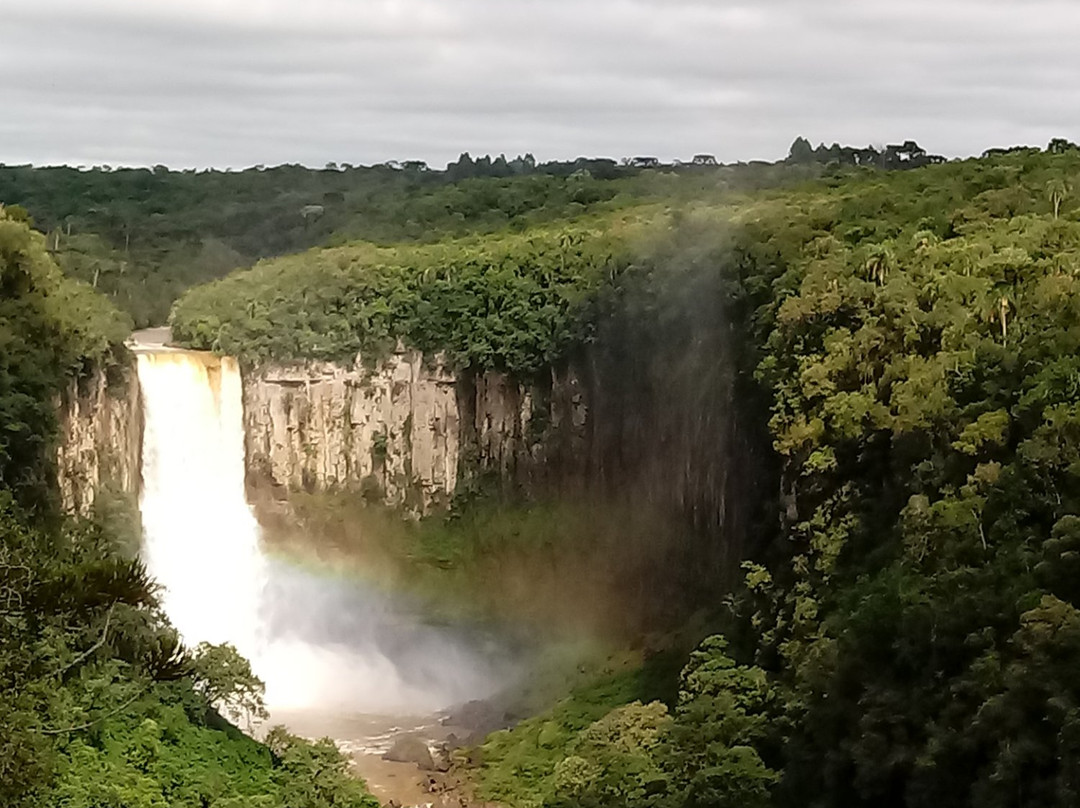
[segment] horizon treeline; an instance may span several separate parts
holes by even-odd
[[[441,170],[414,159],[367,166],[331,162],[321,169],[297,165],[257,166],[242,170],[145,168],[0,166],[0,204],[25,208],[35,227],[48,234],[47,247],[64,271],[100,290],[142,327],[164,324],[173,301],[185,290],[266,258],[363,239],[380,244],[426,242],[473,233],[520,232],[532,226],[640,203],[789,185],[831,171],[861,166],[879,170],[918,167],[931,157],[910,141],[882,152],[838,146],[812,148],[800,137],[785,160],[721,165],[708,153],[667,164],[654,157],[596,158],[539,162],[531,155],[473,157],[467,152]]]

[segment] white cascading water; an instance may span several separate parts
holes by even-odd
[[[143,482],[140,504],[146,539],[143,554],[149,570],[164,587],[163,606],[189,644],[233,642],[243,654],[252,655],[262,647],[259,631],[259,603],[266,575],[264,561],[258,545],[258,524],[245,499],[240,375],[234,360],[207,358],[176,351],[138,354],[138,373],[144,401]]]
[[[202,641],[234,644],[267,685],[267,703],[271,710],[349,710],[372,713],[432,711],[466,699],[487,696],[497,679],[496,670],[455,638],[395,613],[386,597],[358,584],[345,586],[267,558],[262,551],[259,526],[245,495],[245,457],[241,376],[236,360],[197,352],[135,346],[144,405],[143,482],[140,505],[144,529],[144,557],[150,572],[163,587],[162,606],[190,648]]]

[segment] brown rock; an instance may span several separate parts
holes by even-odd
[[[386,760],[394,762],[412,763],[418,766],[422,771],[435,771],[435,764],[430,750],[425,742],[420,738],[414,735],[401,735],[396,738],[388,752],[382,757]]]

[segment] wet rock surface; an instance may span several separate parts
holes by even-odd
[[[436,766],[433,756],[426,742],[418,736],[409,734],[398,736],[383,757],[387,761],[413,764],[423,771],[434,771]]]
[[[451,729],[445,741],[449,750],[478,744],[488,735],[498,730],[508,728],[513,723],[505,711],[492,701],[473,700],[447,710],[441,720],[442,725]]]

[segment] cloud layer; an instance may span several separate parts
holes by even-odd
[[[904,3],[851,0],[343,0],[36,0],[6,8],[0,34],[0,162],[241,167],[261,163],[366,163],[415,158],[441,165],[459,153],[535,153],[539,159],[649,154],[671,159],[708,151],[727,161],[781,157],[795,136],[861,145],[915,138],[927,148],[953,157],[1018,143],[1044,144],[1055,135],[1080,139],[1080,60],[1070,42],[1080,27],[1080,5],[1070,0],[910,0]]]

